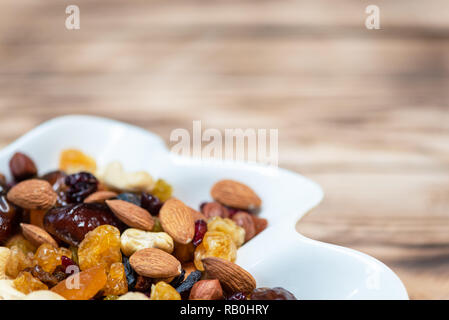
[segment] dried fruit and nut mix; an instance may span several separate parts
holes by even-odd
[[[103,168],[98,168],[94,159],[77,150],[70,149],[61,152],[59,169],[40,176],[33,160],[24,153],[15,153],[9,164],[13,179],[8,183],[1,173],[0,187],[0,299],[58,299],[81,300],[95,299],[114,300],[146,299],[155,300],[248,300],[290,300],[296,298],[283,288],[257,288],[253,276],[235,263],[238,248],[246,243],[267,227],[267,221],[256,216],[262,202],[252,189],[242,183],[231,180],[218,181],[211,189],[213,202],[202,203],[198,212],[172,196],[172,187],[162,179],[155,180],[146,172],[126,172],[120,163],[114,162]]]

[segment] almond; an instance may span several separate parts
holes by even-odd
[[[7,199],[16,205],[25,209],[36,210],[45,210],[50,208],[54,206],[57,199],[57,195],[50,184],[44,180],[34,179],[30,179],[19,183],[10,189],[7,195]]]
[[[214,279],[218,279],[223,287],[224,290],[228,292],[236,292],[251,293],[256,287],[256,282],[254,278],[245,270],[236,264],[226,260],[219,258],[213,257],[203,258],[202,261],[208,278]]]
[[[245,242],[246,242],[253,238],[256,234],[255,222],[254,221],[252,217],[249,213],[243,211],[239,211],[233,215],[232,219],[238,226],[242,227],[245,231]]]
[[[190,292],[189,300],[219,300],[223,299],[223,292],[220,283],[216,278],[212,280],[201,280],[195,283]]]
[[[139,275],[151,278],[165,278],[177,276],[181,273],[181,264],[176,258],[162,250],[154,248],[146,248],[136,252],[130,257],[129,261],[132,267]]]
[[[151,231],[154,225],[154,221],[150,213],[144,209],[138,206],[128,202],[121,200],[105,200],[106,204],[117,217],[119,219],[126,224],[131,227],[132,227],[148,231]]]
[[[42,244],[47,243],[53,245],[54,247],[58,247],[58,246],[57,242],[53,239],[51,235],[49,234],[43,229],[37,226],[29,224],[23,223],[20,224],[22,230],[23,236],[28,240],[34,245],[38,247]]]
[[[181,201],[175,198],[171,198],[165,202],[161,209],[159,214],[159,218],[161,222],[162,228],[177,242],[183,244],[187,244],[191,242],[194,236],[195,230],[195,221],[192,215],[191,209],[187,206]]]
[[[117,197],[118,194],[116,192],[110,191],[97,191],[88,196],[84,201],[84,203],[102,203],[109,199]]]
[[[211,195],[213,199],[219,202],[224,205],[235,208],[247,210],[251,210],[259,208],[261,205],[261,200],[252,189],[245,185],[239,182],[231,180],[221,180],[214,185],[211,190]]]
[[[202,213],[190,207],[189,208],[191,212],[192,218],[193,216],[194,221],[201,220],[207,221],[207,217]]]
[[[32,159],[23,153],[17,152],[13,156],[10,160],[9,164],[11,172],[13,176],[16,181],[20,181],[34,177],[37,173],[37,169]]]

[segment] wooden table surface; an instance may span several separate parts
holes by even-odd
[[[2,0],[0,7],[0,148],[45,120],[64,114],[92,114],[123,120],[154,131],[167,141],[173,128],[192,128],[192,120],[202,120],[204,128],[279,128],[279,165],[301,173],[317,181],[325,191],[325,201],[298,223],[298,231],[309,237],[357,249],[378,258],[392,268],[404,282],[412,299],[449,299],[449,2],[445,0],[397,0],[393,1],[333,0],[295,1],[262,0],[154,1],[119,1]],[[81,29],[76,31],[65,30],[65,6],[76,3],[81,9]],[[382,30],[368,30],[364,27],[365,7],[370,4],[379,4]]]

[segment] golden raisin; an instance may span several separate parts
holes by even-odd
[[[60,247],[62,248],[57,248],[47,243],[44,243],[38,248],[34,256],[34,264],[40,266],[45,272],[52,273],[58,265],[61,265],[61,256],[65,256],[72,259],[72,255],[70,250],[66,248]]]
[[[165,282],[161,281],[154,285],[153,283],[151,290],[150,300],[181,300],[181,296],[180,295],[176,290],[175,288]]]
[[[112,264],[110,268],[109,273],[107,277],[107,282],[105,288],[103,289],[105,295],[113,295],[115,296],[122,295],[128,292],[128,285],[124,266],[121,262],[117,262]]]
[[[59,169],[69,174],[76,173],[82,171],[87,171],[93,173],[96,171],[96,164],[95,160],[91,157],[76,149],[66,149],[61,152],[60,156],[59,165]]]
[[[6,265],[5,271],[6,275],[12,278],[16,278],[21,271],[27,268],[32,266],[32,259],[22,251],[19,247],[14,245],[14,246],[10,247],[10,254],[8,259]]]
[[[25,294],[27,294],[34,291],[41,290],[48,290],[48,287],[38,279],[32,276],[33,275],[29,272],[21,272],[13,282],[14,286],[17,290],[22,292]]]
[[[78,250],[78,257],[80,269],[85,270],[97,266],[103,266],[107,272],[112,263],[118,262],[122,261],[121,251],[120,232],[116,227],[109,225],[102,225],[87,233],[84,239],[80,244]]]
[[[236,260],[237,249],[235,244],[232,239],[228,234],[222,232],[214,231],[208,231],[205,235],[201,244],[195,249],[194,258],[194,263],[196,268],[201,271],[205,271],[201,260],[207,257],[216,257],[224,259],[233,262]]]
[[[9,239],[6,244],[6,247],[11,248],[12,246],[16,246],[20,249],[21,249],[24,254],[33,253],[36,251],[36,248],[31,242],[24,238],[22,234],[17,234]]]
[[[157,197],[160,201],[164,202],[170,198],[171,198],[172,194],[172,186],[162,179],[158,179],[155,184],[151,194]]]
[[[245,230],[241,227],[236,224],[233,220],[227,218],[223,218],[216,216],[208,220],[207,229],[209,231],[217,231],[225,233],[229,235],[233,240],[236,246],[239,247],[244,243],[245,237]]]
[[[72,275],[65,280],[60,282],[54,287],[50,290],[62,296],[68,300],[88,300],[95,296],[106,284],[107,278],[104,268],[101,266],[97,266],[81,272]]]

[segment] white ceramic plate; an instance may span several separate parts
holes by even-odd
[[[260,216],[268,219],[270,227],[239,249],[237,263],[249,271],[255,278],[259,287],[270,287],[281,286],[293,292],[298,299],[408,299],[407,293],[401,281],[388,267],[371,257],[353,250],[308,239],[296,232],[295,225],[300,218],[322,200],[323,192],[317,184],[295,173],[281,169],[277,170],[263,166],[236,162],[200,161],[171,154],[158,136],[137,127],[111,120],[87,116],[65,116],[48,121],[28,133],[4,149],[0,153],[0,172],[9,174],[8,161],[15,151],[25,152],[35,161],[41,174],[56,169],[60,151],[67,148],[79,148],[96,159],[99,167],[115,160],[122,162],[126,170],[146,170],[154,176],[166,179],[174,188],[174,195],[196,209],[202,201],[210,200],[209,190],[216,181],[225,178],[239,180],[253,188],[263,201],[263,206]]]

